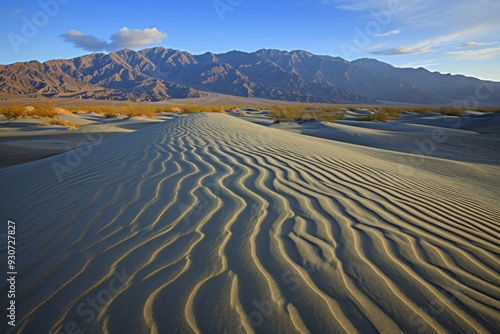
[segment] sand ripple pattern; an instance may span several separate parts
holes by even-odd
[[[82,328],[87,333],[414,333],[489,333],[500,329],[500,224],[498,167],[459,163],[429,158],[426,169],[400,165],[403,155],[307,137],[259,126],[225,115],[200,114],[182,117],[104,142],[59,182],[50,165],[55,161],[65,162],[66,154],[23,165],[0,169],[2,218],[16,221],[18,228],[18,333],[59,333]]]

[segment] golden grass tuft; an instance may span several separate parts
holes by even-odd
[[[67,127],[71,130],[78,128],[80,125],[81,124],[73,123],[72,123],[58,116],[57,116],[48,119],[39,125],[43,126],[58,125]]]
[[[446,106],[442,106],[439,110],[440,113],[444,115],[451,116],[459,116],[465,111],[461,108],[452,107]]]

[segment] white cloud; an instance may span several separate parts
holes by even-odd
[[[500,56],[500,47],[495,47],[497,48],[488,48],[476,50],[458,51],[448,52],[447,54],[452,56],[457,59],[462,60],[481,60],[490,59],[496,56]]]
[[[404,30],[413,31],[417,30],[425,33],[432,38],[433,35],[446,35],[458,30],[462,31],[475,28],[476,33],[472,38],[479,39],[486,36],[491,37],[496,36],[500,30],[500,7],[497,0],[456,0],[452,1],[434,0],[391,1],[383,0],[319,0],[319,4],[328,4],[345,11],[359,12],[368,21],[373,20],[372,13],[390,13],[390,25],[400,24]],[[461,39],[460,44],[465,43]]]
[[[16,9],[12,11],[10,11],[0,10],[0,14],[2,14],[12,18],[15,18],[22,12],[21,9]]]
[[[131,29],[124,27],[110,37],[110,42],[100,40],[94,36],[85,34],[77,30],[71,30],[61,36],[65,42],[71,43],[76,47],[92,52],[99,51],[114,51],[126,48],[138,48],[160,43],[169,36],[156,28],[136,29]]]
[[[453,32],[454,33],[439,36],[419,41],[412,45],[406,45],[394,47],[388,49],[371,52],[371,54],[378,55],[391,55],[414,54],[424,53],[433,51],[437,48],[453,44],[459,43],[463,45],[463,39],[470,36],[473,36],[478,33],[482,29],[481,24],[477,26],[473,27]]]
[[[395,47],[383,50],[375,51],[371,52],[371,54],[378,55],[404,55],[413,54],[426,53],[431,51],[433,50],[429,47],[417,47],[406,46],[402,47]]]
[[[472,42],[467,42],[461,45],[465,47],[470,47],[485,46],[497,44],[496,42],[480,42],[470,41]]]
[[[387,32],[379,34],[376,34],[375,37],[385,37],[387,36],[399,34],[401,31],[401,29],[393,29],[395,30],[391,30]]]
[[[361,49],[361,50],[366,51],[374,50],[379,49],[386,46],[387,45],[389,44],[387,43],[380,43],[378,44],[372,45]]]

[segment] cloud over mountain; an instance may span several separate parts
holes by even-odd
[[[127,48],[138,48],[152,45],[160,43],[169,36],[165,33],[160,31],[156,28],[136,29],[131,29],[124,27],[110,37],[110,42],[101,40],[94,36],[86,34],[74,29],[70,30],[61,36],[65,42],[72,43],[75,47],[83,49],[87,51],[95,52],[100,51],[114,51]]]

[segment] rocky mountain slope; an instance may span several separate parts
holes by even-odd
[[[483,98],[488,88],[487,101],[500,102],[500,84],[462,76],[438,74],[422,69],[397,68],[373,59],[361,59],[350,62],[338,57],[320,56],[304,51],[261,50],[251,53],[233,51],[221,54],[206,53],[201,55],[193,55],[187,52],[157,47],[139,51],[123,50],[109,54],[97,53],[66,60],[53,60],[42,63],[35,61],[0,66],[0,92],[23,96],[69,97],[118,100],[159,101],[174,98],[186,98],[203,96],[210,92],[240,96],[292,101],[334,103],[373,103],[385,101],[426,104],[445,104],[455,100],[462,100],[471,94],[477,94],[478,86]]]

